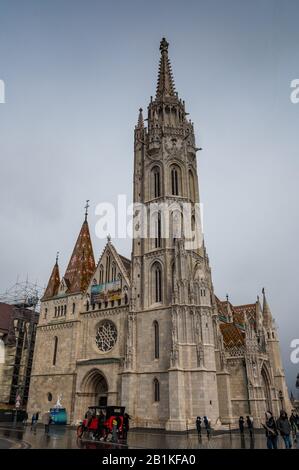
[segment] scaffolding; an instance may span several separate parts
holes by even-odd
[[[28,278],[26,281],[22,282],[17,281],[11,288],[7,289],[5,293],[0,294],[0,302],[15,306],[16,308],[20,307],[28,309],[31,309],[35,311],[39,311],[40,301],[44,290],[45,289],[41,287],[28,281]]]
[[[33,356],[40,303],[44,289],[32,283],[27,280],[23,282],[17,281],[11,288],[7,289],[5,293],[0,294],[0,303],[4,303],[12,306],[13,312],[13,325],[10,334],[14,337],[15,349],[13,368],[11,376],[12,377],[9,404],[13,405],[17,403],[20,396],[20,402],[23,407],[27,404]]]

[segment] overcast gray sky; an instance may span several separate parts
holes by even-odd
[[[186,1],[168,0],[86,1],[80,0],[0,0],[0,77],[6,84],[6,104],[0,104],[0,217],[1,225],[0,292],[14,284],[17,276],[46,284],[59,249],[61,271],[65,269],[83,219],[85,200],[91,199],[90,222],[96,259],[100,256],[105,241],[95,238],[95,206],[102,201],[115,202],[119,192],[132,198],[133,130],[140,105],[145,108],[155,91],[159,56],[159,42],[163,35],[168,39],[176,87],[195,125],[197,145],[203,147],[199,160],[201,199],[204,205],[205,239],[211,262],[216,295],[224,298],[227,292],[232,303],[252,303],[264,285],[279,330],[288,380],[293,389],[299,366],[290,363],[290,340],[299,337],[299,326],[297,301],[299,266],[297,243],[298,235],[298,142],[299,106],[290,102],[290,82],[299,76],[299,3],[295,0],[280,1],[264,0],[245,1],[233,0]],[[125,256],[130,256],[131,241],[115,239],[114,244]]]

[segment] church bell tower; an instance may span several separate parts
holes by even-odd
[[[140,109],[134,137],[134,187],[133,191],[134,207],[134,232],[132,252],[132,274],[131,317],[135,327],[127,329],[135,336],[127,339],[133,345],[134,357],[126,378],[139,392],[135,398],[130,398],[129,407],[139,426],[160,427],[171,430],[185,430],[194,423],[195,417],[206,415],[215,420],[219,417],[218,406],[214,338],[216,323],[213,312],[214,298],[209,262],[203,242],[200,219],[199,194],[196,153],[200,149],[196,148],[193,123],[188,119],[185,104],[176,93],[168,52],[168,43],[164,37],[160,44],[160,64],[155,98],[151,97],[147,115],[147,128],[145,124],[142,109]]]

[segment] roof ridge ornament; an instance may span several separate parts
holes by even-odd
[[[90,200],[86,200],[86,204],[84,208],[85,208],[85,221],[87,221],[88,214],[88,210],[90,206],[89,203]]]
[[[163,37],[160,43],[160,50],[162,55],[163,53],[164,52],[168,52],[168,48],[169,44],[166,39],[167,38]]]

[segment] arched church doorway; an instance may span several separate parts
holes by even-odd
[[[269,381],[267,373],[264,367],[263,366],[261,373],[262,382],[262,386],[264,394],[265,401],[266,411],[272,411],[272,407],[271,394]]]
[[[83,392],[86,402],[87,406],[106,406],[108,397],[108,385],[107,381],[105,377],[99,369],[94,369],[88,373],[83,380],[81,390]]]

